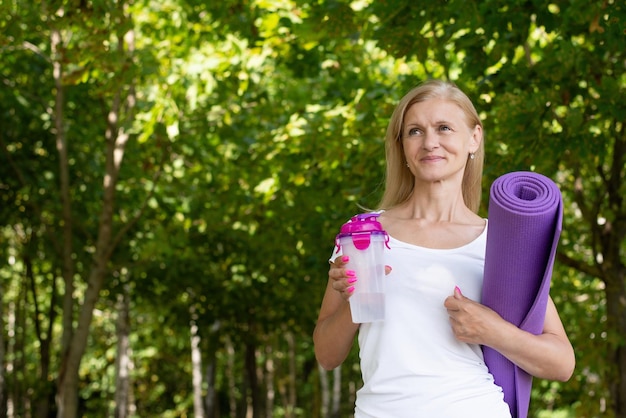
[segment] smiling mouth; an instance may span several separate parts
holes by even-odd
[[[443,160],[444,158],[440,156],[426,156],[421,159],[421,161],[429,162],[432,161],[436,161]]]

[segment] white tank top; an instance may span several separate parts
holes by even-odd
[[[391,237],[384,262],[393,269],[386,279],[386,321],[360,325],[358,338],[364,386],[357,393],[355,418],[432,418],[510,418],[509,406],[504,402],[502,390],[495,383],[484,362],[481,347],[457,341],[452,331],[443,301],[454,292],[454,287],[458,285],[466,297],[480,302],[482,285],[486,237],[486,226],[481,235],[469,244],[453,249],[429,249],[402,242]]]

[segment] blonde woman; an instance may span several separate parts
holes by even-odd
[[[363,385],[357,393],[355,418],[475,417],[486,418],[503,418],[511,416],[508,406],[483,360],[481,345],[490,346],[533,376],[564,381],[569,379],[574,369],[574,353],[554,304],[549,299],[543,333],[535,335],[523,331],[480,303],[482,288],[487,220],[477,215],[480,199],[484,152],[482,123],[470,99],[454,84],[432,79],[416,87],[401,99],[390,120],[385,139],[387,171],[385,191],[378,208],[381,213],[378,219],[391,238],[385,260],[389,266],[386,281],[386,319],[381,322],[353,324],[348,301],[359,279],[354,272],[345,268],[346,258],[341,255],[330,262],[329,278],[314,334],[316,358],[325,369],[333,369],[345,360],[358,333]]]

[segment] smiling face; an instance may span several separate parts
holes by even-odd
[[[440,182],[450,180],[456,180],[461,185],[464,170],[470,153],[476,152],[482,138],[482,130],[480,126],[469,126],[468,120],[461,108],[449,100],[435,98],[413,104],[406,112],[402,129],[402,143],[406,160],[417,181],[432,182]]]

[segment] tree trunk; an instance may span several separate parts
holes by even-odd
[[[69,178],[69,167],[68,148],[65,134],[64,121],[64,87],[62,82],[63,72],[63,63],[65,58],[62,54],[62,41],[61,32],[54,27],[51,31],[51,55],[55,88],[55,102],[54,115],[56,142],[56,146],[59,157],[60,194],[62,207],[62,235],[63,239],[62,256],[62,273],[64,281],[64,288],[61,347],[61,371],[67,357],[73,333],[74,305],[73,295],[74,291],[74,263],[72,259],[73,250],[72,241],[72,227],[71,204]],[[60,400],[59,394],[64,383],[60,377],[59,380],[57,398],[57,404]],[[64,408],[58,407],[59,412]]]
[[[603,177],[607,190],[606,202],[608,207],[595,218],[605,217],[605,221],[602,225],[598,222],[600,242],[600,254],[596,253],[596,259],[603,274],[607,304],[607,320],[609,332],[613,337],[608,340],[613,352],[612,356],[616,366],[610,380],[611,403],[616,417],[626,417],[626,267],[623,256],[623,249],[626,242],[626,197],[623,192],[623,183],[626,173],[626,135],[622,130],[615,138],[610,169],[603,173]],[[615,126],[622,122],[615,120]]]
[[[76,393],[73,398],[67,397],[65,390],[77,389],[77,383],[68,388],[66,385],[73,383],[64,379],[62,375],[69,352],[73,331],[73,323],[74,303],[73,299],[74,287],[74,264],[73,259],[71,202],[69,190],[69,165],[68,150],[64,127],[64,87],[62,82],[63,72],[63,63],[65,58],[62,54],[62,41],[61,32],[54,27],[51,31],[51,55],[55,88],[55,107],[54,114],[56,141],[56,146],[59,157],[60,194],[61,198],[63,224],[62,229],[63,245],[62,249],[64,290],[61,348],[61,369],[58,386],[57,399],[59,418],[64,417],[71,418],[75,415],[65,415],[66,405],[70,401],[70,409],[76,409],[77,405]]]
[[[266,399],[265,416],[269,418],[273,416],[274,405],[275,399],[275,389],[274,385],[275,375],[273,348],[271,344],[267,344],[265,352],[266,359],[265,364],[265,375]]]
[[[94,310],[108,270],[108,264],[115,247],[130,225],[120,231],[113,240],[113,215],[115,207],[115,193],[120,169],[129,135],[121,126],[121,103],[125,101],[128,114],[125,122],[130,125],[136,100],[133,86],[121,84],[115,94],[107,119],[107,128],[105,134],[105,171],[103,181],[103,197],[93,263],[75,331],[71,336],[69,346],[62,354],[57,393],[57,418],[76,418],[78,405],[78,381],[80,364],[86,348]],[[128,58],[134,52],[134,35],[131,29],[123,36],[118,36],[117,50],[121,58]],[[53,44],[60,45],[60,34],[53,30]],[[62,113],[56,114],[57,123],[62,126]],[[55,66],[55,79],[59,84],[61,80],[60,70],[57,75]],[[118,5],[122,11],[119,15],[124,16],[123,9],[126,5],[122,1]],[[58,57],[52,62],[61,69]],[[128,90],[123,101],[122,95],[126,87]],[[58,111],[62,112],[62,102]],[[66,299],[68,296],[68,289],[66,288]],[[64,327],[69,325],[64,322]]]
[[[115,365],[116,382],[115,389],[115,399],[114,418],[126,418],[129,412],[130,378],[131,361],[129,340],[130,332],[130,298],[128,285],[124,285],[122,294],[118,295],[118,311],[117,328],[116,332],[117,336],[117,353]]]
[[[16,305],[15,306],[15,317],[13,337],[13,342],[11,352],[14,358],[12,372],[15,377],[14,382],[14,389],[13,393],[14,405],[14,415],[20,417],[25,415],[28,408],[28,398],[26,393],[25,380],[17,377],[27,375],[25,368],[24,350],[25,346],[26,315],[25,308],[27,301],[27,294],[25,282],[21,282]]]
[[[193,303],[190,307],[190,314],[191,318],[190,323],[190,340],[191,352],[192,374],[194,413],[195,418],[205,418],[205,413],[202,394],[202,366],[200,344],[201,339],[198,330],[197,322],[198,316]]]
[[[220,416],[219,404],[217,400],[216,388],[215,388],[217,356],[216,349],[212,349],[211,344],[209,344],[208,357],[208,362],[205,372],[205,379],[207,383],[207,391],[205,397],[205,411],[208,418],[216,418]],[[219,340],[218,333],[222,324],[216,320],[209,330],[209,343],[212,341]]]
[[[606,380],[610,394],[609,407],[616,418],[626,417],[626,267],[623,257],[623,249],[626,244],[626,200],[623,192],[626,175],[626,132],[615,129],[615,140],[612,151],[607,154],[612,159],[603,161],[595,167],[605,189],[600,200],[590,199],[583,186],[584,182],[579,169],[574,170],[577,176],[573,193],[574,200],[588,225],[590,239],[589,246],[592,250],[595,263],[591,264],[559,252],[557,255],[560,262],[584,274],[601,279],[605,285],[605,295],[607,315],[607,329],[608,359],[614,366],[602,377]],[[613,126],[621,125],[621,120],[614,120]]]
[[[328,373],[318,362],[318,369],[320,380],[321,404],[320,409],[321,413],[320,414],[321,418],[329,418],[330,400],[330,388],[328,378]]]
[[[30,292],[32,296],[32,305],[34,309],[33,321],[35,325],[35,331],[37,339],[39,343],[40,350],[39,385],[33,400],[35,410],[34,417],[39,418],[46,418],[49,416],[50,403],[50,397],[53,393],[53,388],[49,380],[50,358],[50,346],[53,333],[53,326],[56,316],[56,288],[54,279],[52,279],[51,288],[50,306],[47,315],[40,311],[37,287],[33,271],[33,265],[28,248],[23,258],[26,277],[30,286]],[[43,327],[42,320],[45,317],[48,321],[45,333],[41,331]],[[29,245],[32,241],[32,235],[28,240]]]
[[[121,90],[117,91],[111,110],[108,116],[108,127],[105,135],[106,145],[105,174],[103,184],[103,199],[95,252],[93,260],[94,264],[90,273],[75,332],[72,336],[70,345],[62,360],[57,397],[58,413],[57,418],[75,418],[77,413],[78,399],[78,375],[80,363],[85,351],[94,309],[96,304],[108,270],[107,266],[116,243],[113,239],[112,228],[115,203],[115,191],[126,144],[129,137],[127,133],[120,129],[118,125],[120,118]],[[128,101],[129,105],[134,105],[134,98],[129,92]],[[120,48],[123,48],[124,39],[120,39]]]
[[[205,398],[205,409],[207,418],[217,418],[219,413],[216,400],[215,380],[216,374],[216,357],[214,352],[212,352],[205,371],[205,379],[207,382],[207,392]]]
[[[250,341],[248,341],[245,346],[245,364],[248,383],[247,387],[249,388],[252,418],[259,418],[262,410],[260,401],[258,380],[257,376],[256,359],[256,346]]]
[[[296,386],[297,380],[295,339],[291,331],[286,331],[285,336],[287,341],[288,349],[289,373],[288,377],[289,387],[289,403],[285,407],[286,411],[285,418],[293,418],[295,414],[297,399],[297,390]]]
[[[93,315],[93,311],[99,296],[99,292],[102,286],[106,272],[106,261],[103,254],[98,254],[101,256],[96,258],[96,264],[91,272],[88,284],[80,314],[77,327],[72,339],[68,352],[63,360],[61,372],[59,376],[59,384],[57,392],[57,418],[76,418],[78,405],[78,381],[80,364],[85,351],[89,334],[89,329]],[[99,251],[95,251],[97,256]]]
[[[342,380],[341,369],[341,365],[333,370],[333,381],[332,402],[330,414],[330,417],[335,418],[340,418],[340,410],[342,395],[341,388]]]
[[[611,397],[611,409],[613,410],[615,417],[626,417],[626,317],[626,285],[623,270],[620,276],[619,272],[615,272],[611,280],[607,280],[606,290],[605,291],[607,303],[607,313],[608,327],[612,335],[609,339],[609,358],[613,359],[612,363],[615,365],[609,380],[609,386]]]
[[[56,146],[59,157],[59,184],[62,212],[62,273],[64,285],[61,348],[61,359],[66,354],[72,337],[74,316],[74,299],[73,301],[75,267],[73,259],[73,234],[72,207],[70,193],[68,145],[65,133],[64,108],[64,87],[62,81],[64,71],[63,64],[65,57],[62,52],[63,48],[62,44],[63,40],[60,31],[52,28],[51,35],[51,55],[55,88],[55,100],[54,115]]]
[[[617,366],[613,385],[611,387],[613,409],[615,417],[626,417],[626,348],[622,342],[622,345],[617,347],[614,354]]]
[[[235,350],[231,339],[227,335],[226,339],[227,365],[225,373],[227,378],[228,386],[229,412],[228,417],[238,417],[237,410],[236,385],[235,376]]]
[[[16,358],[13,354],[15,350],[16,315],[16,311],[17,307],[15,303],[19,303],[19,298],[18,301],[10,301],[7,314],[7,334],[9,338],[7,342],[7,355],[6,370],[15,373],[16,367]],[[15,382],[12,386],[7,386],[6,400],[7,410],[7,416],[12,418],[12,417],[16,416],[16,412],[18,399],[17,389],[20,382],[15,378]]]
[[[5,335],[5,320],[3,317],[0,321],[0,417],[6,417],[6,403],[7,399],[6,392],[5,373],[6,367],[5,360],[6,362]],[[4,280],[0,280],[0,312],[5,313],[3,300],[4,298]]]

